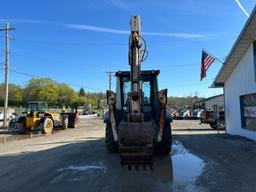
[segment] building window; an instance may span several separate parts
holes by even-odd
[[[241,115],[242,127],[246,129],[253,130],[255,130],[256,132],[256,93],[252,93],[254,94],[251,94],[240,96],[241,110]]]

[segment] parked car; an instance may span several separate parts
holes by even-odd
[[[207,110],[209,111],[203,111],[201,112],[200,123],[203,123],[208,124],[214,129],[216,129],[218,127],[220,130],[224,130],[225,128],[225,116],[224,111],[219,111],[219,118],[217,122],[214,116],[214,111]],[[217,126],[216,125],[217,123]]]
[[[16,119],[14,118],[18,115],[14,113],[10,113],[8,115],[7,113],[7,118],[8,124],[11,120]],[[0,126],[3,126],[4,115],[3,112],[0,112]]]
[[[77,112],[79,115],[83,115],[84,107],[85,106],[78,106],[77,108]]]
[[[205,110],[201,109],[198,109],[197,118],[198,119],[202,118],[201,117],[201,113]]]
[[[86,109],[83,111],[83,115],[89,115],[96,114],[96,112],[90,109]]]

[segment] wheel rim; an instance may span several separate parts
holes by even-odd
[[[218,127],[221,129],[224,129],[224,122],[223,121],[219,121],[218,123]]]
[[[44,129],[45,133],[49,134],[50,133],[52,132],[53,126],[53,122],[51,120],[47,120],[49,121],[46,121],[45,128]]]

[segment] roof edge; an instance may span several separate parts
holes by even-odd
[[[224,62],[215,79],[213,83],[213,84],[225,83],[223,82],[219,82],[217,83],[218,79],[223,71],[227,63],[230,59],[233,53],[237,47],[237,46],[239,43],[246,30],[251,22],[253,17],[256,13],[256,5],[255,5],[251,13],[249,18],[247,20],[242,30],[237,38],[228,55]],[[214,87],[216,87],[215,85]]]

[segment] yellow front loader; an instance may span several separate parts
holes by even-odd
[[[60,127],[64,129],[70,128],[74,128],[78,125],[79,121],[78,115],[75,113],[63,113],[49,112],[47,103],[45,102],[39,101],[35,101],[33,102],[29,102],[25,114],[25,116],[21,116],[18,120],[17,126],[20,133],[27,133],[34,130],[38,130],[42,132],[44,134],[48,134],[52,133],[53,129],[57,127]]]

